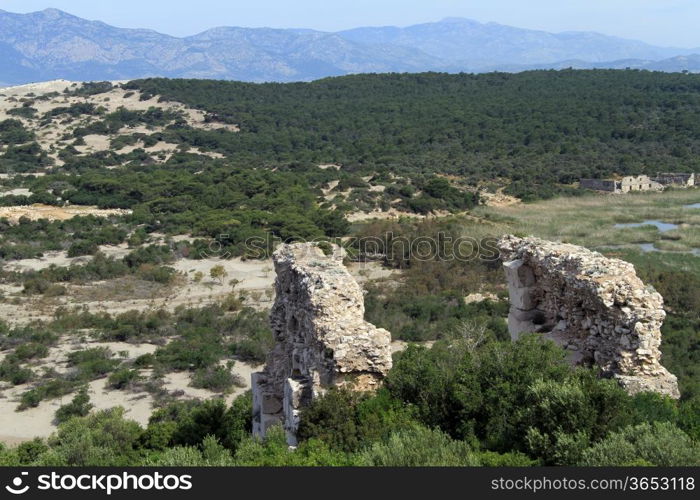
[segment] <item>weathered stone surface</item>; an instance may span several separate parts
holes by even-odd
[[[652,391],[679,397],[676,377],[660,364],[661,326],[665,317],[662,296],[638,279],[633,265],[618,259],[609,259],[600,254],[575,245],[556,243],[538,239],[507,236],[499,241],[511,302],[508,325],[513,341],[525,332],[540,332],[571,351],[574,362],[600,365],[606,375],[614,376],[629,393]]]
[[[364,321],[364,304],[362,290],[343,265],[339,253],[328,257],[314,244],[301,243],[281,246],[273,256],[276,273],[276,299],[271,312],[271,325],[277,343],[269,355],[263,372],[252,376],[253,402],[253,432],[262,437],[272,421],[284,425],[290,446],[296,444],[295,434],[299,424],[300,410],[329,387],[344,386],[360,391],[372,390],[378,387],[391,367],[390,333]]]
[[[662,191],[665,185],[656,179],[652,179],[645,175],[639,176],[626,176],[618,180],[612,179],[581,179],[580,184],[580,188],[617,193],[627,193],[637,191]]]

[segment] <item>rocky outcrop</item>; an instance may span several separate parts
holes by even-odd
[[[276,273],[276,299],[271,312],[271,325],[277,343],[269,355],[264,371],[252,375],[253,405],[253,433],[262,437],[271,425],[282,424],[286,431],[289,444],[295,445],[301,409],[330,387],[345,386],[353,390],[364,391],[376,389],[391,367],[390,333],[364,321],[364,304],[362,290],[342,264],[342,257],[337,253],[328,257],[313,243],[282,245],[273,257]]]
[[[652,391],[678,398],[679,394],[676,377],[660,364],[661,326],[665,317],[662,296],[643,283],[637,276],[633,265],[620,260],[607,258],[600,254],[575,245],[555,243],[534,238],[521,238],[507,235],[498,242],[508,283],[511,305],[508,321],[511,337],[515,340],[524,332],[540,332],[571,351],[574,362],[599,365],[605,374],[616,378],[629,393]]]

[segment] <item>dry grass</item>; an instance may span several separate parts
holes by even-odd
[[[641,243],[654,243],[658,248],[671,251],[689,251],[700,246],[700,209],[688,209],[683,206],[700,201],[700,191],[696,189],[614,196],[604,195],[589,195],[577,198],[559,198],[536,203],[507,207],[481,207],[474,212],[493,224],[495,234],[511,232],[577,244],[592,248],[616,245],[635,245]],[[646,226],[627,228],[614,228],[617,223],[638,223],[646,220],[655,220],[680,225],[677,229],[662,233],[653,226]]]

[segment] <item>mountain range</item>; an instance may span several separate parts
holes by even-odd
[[[218,27],[189,37],[175,37],[150,30],[117,28],[101,22],[85,20],[56,9],[49,9],[39,12],[18,15],[0,10],[0,83],[16,84],[61,78],[71,80],[121,80],[155,76],[178,78],[200,78],[251,81],[304,81],[353,73],[442,71],[451,72],[521,71],[530,69],[591,68],[631,68],[664,71],[700,72],[700,49],[662,47],[591,32],[551,33],[457,18],[405,27],[366,27],[337,32],[326,32],[304,29]]]

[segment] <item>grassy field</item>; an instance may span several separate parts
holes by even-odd
[[[700,201],[700,189],[684,190],[672,190],[661,193],[645,193],[613,196],[592,194],[580,197],[558,198],[542,202],[504,207],[480,207],[473,213],[491,223],[487,232],[502,234],[509,232],[582,245],[597,250],[607,248],[638,249],[641,243],[653,244],[655,249],[671,252],[691,252],[700,246],[700,209],[683,207]],[[678,225],[675,229],[662,232],[652,225],[645,225],[638,227],[616,228],[615,224],[638,223],[651,220]],[[480,233],[484,228],[474,228]]]

